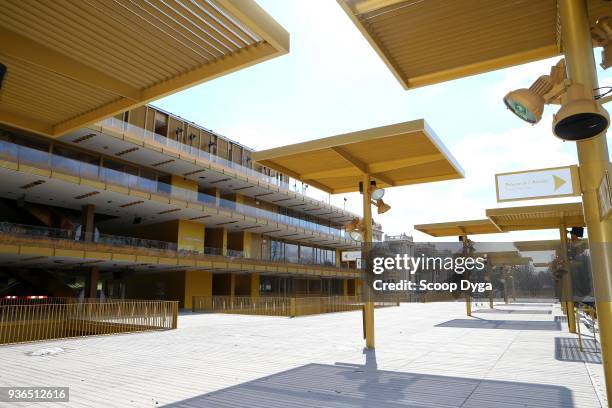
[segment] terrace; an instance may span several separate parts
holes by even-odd
[[[9,376],[0,376],[0,386],[37,385],[70,386],[70,403],[81,406],[250,407],[344,407],[348,406],[379,407],[542,407],[589,408],[607,406],[603,394],[603,376],[598,344],[587,338],[583,353],[578,348],[577,339],[559,322],[561,313],[558,304],[521,301],[512,305],[496,304],[496,309],[512,311],[493,315],[482,314],[476,306],[473,318],[465,318],[464,303],[412,303],[377,311],[378,342],[376,351],[364,351],[361,339],[361,312],[349,312],[296,318],[186,313],[179,316],[177,330],[63,340],[0,347],[0,363]],[[41,350],[58,350],[54,355],[39,355]],[[50,372],[63,373],[49,384]],[[584,323],[582,332],[589,333]]]

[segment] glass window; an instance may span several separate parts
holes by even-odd
[[[314,249],[313,247],[305,246],[300,246],[300,263],[306,264],[310,264],[314,263]]]
[[[280,241],[272,240],[271,239],[270,246],[271,250],[270,257],[271,260],[280,261],[284,261],[285,257],[284,250],[284,243]]]
[[[299,261],[299,250],[298,245],[286,243],[285,246],[285,259],[287,262],[294,263],[298,263]]]

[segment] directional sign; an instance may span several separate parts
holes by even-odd
[[[572,196],[577,196],[581,194],[579,182],[578,170],[577,166],[568,166],[564,167],[534,170],[518,172],[497,174],[496,179],[497,201],[499,202],[523,200]]]
[[[344,262],[355,261],[361,258],[361,251],[343,251],[341,255],[341,261]]]

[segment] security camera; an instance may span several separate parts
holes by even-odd
[[[563,104],[560,110],[554,115],[553,124],[553,131],[556,136],[563,140],[578,141],[590,139],[602,133],[608,128],[610,119],[608,113],[581,84],[571,84],[567,90],[567,102]]]

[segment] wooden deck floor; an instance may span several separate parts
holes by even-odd
[[[487,307],[474,305],[474,318],[466,318],[464,303],[408,304],[376,311],[376,352],[364,352],[361,336],[361,313],[351,312],[296,318],[227,315],[183,315],[179,317],[179,330],[63,340],[0,347],[0,386],[70,386],[70,403],[23,403],[10,406],[139,407],[221,407],[225,408],[328,407],[461,407],[465,408],[554,407],[600,407],[603,396],[603,371],[592,340],[585,342],[586,353],[578,352],[575,336],[568,334],[565,324],[558,319],[559,307],[550,304],[498,305],[496,313],[476,311]],[[62,347],[65,351],[54,355],[32,356],[28,353],[51,347]]]

